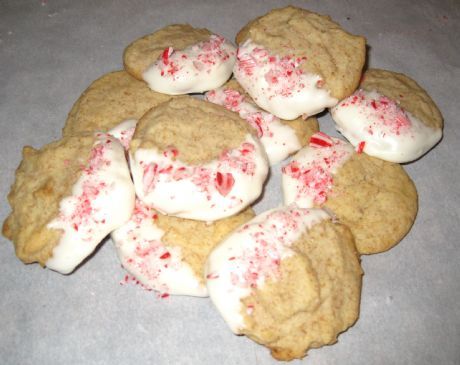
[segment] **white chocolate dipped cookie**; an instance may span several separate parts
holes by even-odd
[[[203,297],[208,295],[205,283],[204,264],[212,248],[234,229],[252,218],[254,214],[250,208],[231,217],[208,224],[204,222],[189,220],[161,215],[152,208],[147,207],[140,201],[136,199],[136,207],[130,220],[124,225],[113,232],[111,236],[116,248],[118,256],[124,268],[140,282],[146,288],[156,290],[163,294],[176,295],[186,295]]]
[[[187,24],[177,24],[167,26],[153,33],[135,41],[126,48],[124,55],[125,69],[135,77],[146,82],[152,90],[162,93],[173,95],[192,93],[199,93],[219,87],[230,78],[236,57],[236,48],[228,40],[205,29],[196,29]]]
[[[154,208],[163,214],[192,219],[214,221],[238,213],[260,196],[268,171],[268,163],[265,151],[249,125],[234,113],[214,104],[187,96],[182,96],[165,103],[144,115],[139,122],[130,145],[130,164],[137,195],[143,203]]]
[[[351,233],[346,226],[332,223],[331,218],[325,211],[318,209],[301,209],[294,205],[270,210],[257,216],[230,235],[211,252],[206,265],[207,285],[211,299],[233,332],[246,335],[257,342],[270,348],[273,356],[281,361],[304,357],[308,349],[334,343],[339,333],[343,332],[356,321],[359,311],[361,280],[362,273]]]
[[[318,132],[318,123],[316,119],[312,117],[305,120],[299,118],[292,121],[285,121],[259,108],[241,87],[236,80],[232,79],[219,89],[212,90],[206,93],[206,99],[211,102],[223,106],[229,110],[236,112],[254,128],[267,154],[270,165],[274,165],[285,159],[290,155],[300,149],[304,144],[308,142],[312,134]]]
[[[28,147],[24,148],[23,159],[16,173],[16,180],[9,195],[10,204],[13,210],[3,225],[3,234],[14,242],[17,256],[26,263],[38,262],[42,265],[65,274],[72,272],[96,247],[110,232],[125,223],[130,217],[134,207],[134,190],[122,145],[114,138],[106,134],[98,133],[94,135],[82,135],[74,137],[65,137],[38,150]]]
[[[356,153],[350,143],[319,132],[311,138],[310,146],[301,149],[282,170],[282,186],[285,205],[295,203],[302,208],[319,207],[326,209],[340,221],[348,226],[354,235],[357,249],[362,254],[378,253],[389,249],[398,243],[409,231],[415,219],[418,205],[416,188],[408,175],[400,165],[375,158],[362,153]]]
[[[442,130],[443,122],[441,113],[427,93],[414,81],[405,75],[385,70],[371,69],[365,73],[359,90],[331,109],[331,113],[336,125],[336,129],[346,137],[353,146],[361,148],[364,153],[392,162],[404,163],[418,159],[438,143],[442,136]]]
[[[239,47],[233,75],[259,106],[280,118],[290,120],[302,116],[310,116],[336,104],[341,99],[351,94],[357,88],[365,58],[365,38],[347,33],[328,17],[295,7],[290,6],[280,9],[275,9],[264,15],[249,22],[238,34],[236,39]]]

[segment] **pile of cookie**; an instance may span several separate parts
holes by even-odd
[[[74,105],[67,118],[62,138],[37,150],[26,146],[8,198],[13,211],[3,224],[3,234],[14,243],[17,256],[25,263],[36,262],[60,273],[70,273],[110,234],[123,267],[145,287],[165,295],[209,296],[233,332],[244,335],[268,347],[275,358],[285,360],[304,357],[308,349],[334,343],[339,335],[358,319],[362,276],[359,255],[380,253],[396,245],[410,230],[417,212],[417,194],[415,186],[400,164],[417,160],[441,140],[443,121],[440,112],[426,92],[414,80],[395,72],[373,69],[364,70],[366,39],[348,33],[328,17],[290,6],[272,11],[248,23],[236,36],[237,47],[219,35],[187,25],[170,25],[133,42],[124,52],[124,70],[110,73],[93,82]],[[284,204],[256,216],[250,206],[261,196],[270,168],[281,168]],[[344,140],[321,133],[315,115],[328,108]],[[204,99],[190,94],[204,93]]]

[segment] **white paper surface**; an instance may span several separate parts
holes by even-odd
[[[206,27],[233,40],[237,31],[251,19],[273,8],[291,3],[331,16],[350,32],[365,35],[369,45],[369,65],[405,73],[419,82],[436,101],[445,118],[444,138],[436,148],[419,161],[406,165],[406,169],[415,182],[419,193],[419,213],[412,231],[398,246],[386,253],[362,258],[364,276],[360,319],[355,326],[340,336],[336,345],[310,351],[306,359],[292,364],[460,364],[460,268],[459,261],[460,221],[459,165],[460,153],[458,112],[460,87],[460,3],[456,0],[404,2],[394,0],[370,1],[270,1],[250,2],[233,0],[208,2],[196,0],[166,1],[56,1],[4,1],[0,1],[0,175],[1,221],[5,219],[10,210],[6,198],[25,144],[38,147],[60,137],[65,118],[73,103],[87,86],[102,74],[122,68],[122,51],[132,40],[168,24],[187,22],[198,27]],[[106,241],[94,256],[72,275],[64,276],[35,265],[24,265],[15,257],[12,243],[0,237],[0,364],[275,364],[268,351],[245,337],[233,336],[208,299],[173,297],[162,299],[133,285],[119,285],[125,274],[118,261],[110,240]],[[255,207],[259,212],[280,204],[279,171],[275,166],[263,200]],[[329,115],[321,115],[321,130],[336,135]]]

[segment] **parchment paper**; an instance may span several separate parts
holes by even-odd
[[[398,0],[362,1],[291,1],[296,5],[331,16],[350,32],[366,35],[369,46],[369,65],[405,73],[425,87],[441,109],[445,119],[444,138],[438,146],[420,160],[405,166],[418,188],[420,210],[413,229],[398,246],[386,253],[362,258],[364,277],[360,318],[356,325],[340,336],[337,344],[308,352],[308,357],[292,364],[460,364],[460,254],[459,189],[460,129],[458,117],[460,86],[460,5],[459,1],[404,1]],[[134,285],[119,285],[125,274],[116,257],[111,241],[107,240],[93,256],[73,274],[64,276],[35,265],[24,265],[15,257],[12,244],[2,237],[0,243],[0,364],[276,364],[266,349],[246,338],[233,335],[207,299],[176,297],[163,299]],[[75,100],[90,83],[104,73],[122,68],[122,51],[131,41],[170,23],[188,22],[195,26],[208,28],[233,40],[236,33],[247,21],[275,7],[287,5],[285,1],[266,1],[250,2],[233,0],[208,2],[200,0],[162,1],[71,1],[13,1],[1,0],[0,5],[0,177],[1,221],[10,213],[6,198],[24,145],[39,147],[59,137],[67,114]],[[279,170],[275,166],[263,200],[256,207],[258,212],[281,204]],[[332,120],[324,114],[320,119],[322,130],[335,135]]]

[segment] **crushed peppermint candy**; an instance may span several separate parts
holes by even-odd
[[[280,277],[280,264],[283,259],[292,255],[292,251],[288,249],[299,236],[299,232],[303,232],[303,221],[310,213],[307,209],[289,208],[286,209],[280,209],[270,212],[264,220],[260,222],[246,224],[237,231],[241,233],[246,232],[249,236],[252,243],[244,248],[240,255],[229,258],[234,269],[230,274],[230,280],[232,285],[237,287],[254,289],[258,287],[267,280],[278,280]]]
[[[234,54],[225,47],[226,41],[222,36],[216,35],[211,35],[209,40],[198,43],[183,50],[175,50],[171,47],[165,48],[155,65],[160,71],[160,75],[163,77],[179,78],[180,73],[187,69],[188,66],[191,62],[196,72],[201,72],[210,73],[212,68],[217,67],[215,66],[226,61]],[[190,57],[192,53],[194,57]]]
[[[396,101],[378,93],[369,93],[364,90],[360,89],[349,97],[339,103],[335,108],[346,108],[352,106],[359,108],[359,113],[363,114],[370,123],[366,127],[365,131],[370,135],[377,133],[382,137],[393,135],[399,135],[411,132],[412,123],[407,113]]]
[[[307,117],[319,113],[327,107],[331,107],[337,104],[338,100],[332,96],[326,86],[326,82],[320,75],[309,71],[308,63],[311,60],[304,55],[297,54],[287,46],[280,54],[273,53],[259,44],[254,43],[251,39],[248,39],[240,45],[237,52],[236,62],[233,71],[236,79],[259,107],[275,115],[279,118],[287,120],[294,120],[300,116]]]
[[[284,186],[285,189],[295,189],[295,199],[300,199],[304,197],[310,198],[314,204],[319,206],[325,203],[334,183],[333,176],[335,170],[339,167],[350,157],[353,152],[351,145],[339,139],[331,137],[319,131],[310,138],[310,147],[302,150],[298,154],[294,156],[292,161],[282,168],[283,175],[287,176],[294,180],[294,184],[290,187]]]
[[[125,130],[121,132],[119,137],[118,139],[123,146],[126,151],[129,149],[129,145],[131,140],[133,136],[135,131],[135,127],[131,127],[131,128]]]
[[[271,165],[275,164],[283,160],[292,153],[300,149],[301,145],[296,134],[294,129],[290,126],[282,123],[280,119],[272,114],[267,112],[251,103],[247,97],[236,90],[229,88],[223,87],[218,89],[210,91],[206,94],[206,99],[211,102],[223,106],[227,109],[232,111],[238,113],[241,118],[246,120],[249,125],[256,131],[258,137],[263,145],[269,159]]]
[[[226,196],[231,192],[235,182],[234,174],[225,171],[235,171],[249,175],[253,175],[255,170],[254,153],[255,147],[252,143],[244,142],[239,148],[230,150],[223,151],[219,158],[216,170],[202,166],[195,166],[187,165],[175,159],[179,153],[175,148],[169,148],[162,153],[166,159],[156,163],[143,164],[143,185],[144,193],[148,193],[154,189],[156,184],[161,180],[162,182],[177,181],[185,179],[189,180],[198,187],[200,191],[209,195],[213,191],[217,191],[221,196]]]
[[[366,142],[364,141],[363,141],[359,142],[359,143],[356,150],[357,153],[360,154],[362,153],[365,147]]]
[[[255,46],[251,48],[240,47],[237,52],[236,74],[237,72],[249,77],[253,76],[255,68],[260,68],[267,67],[264,77],[269,89],[273,95],[291,96],[302,89],[307,87],[300,76],[304,74],[302,65],[307,59],[307,57],[300,57],[293,55],[280,56],[271,54],[264,48]]]
[[[215,181],[215,186],[218,192],[223,196],[227,196],[228,194],[231,190],[234,184],[234,179],[232,174],[230,173],[222,173],[218,171],[217,170]]]
[[[258,138],[272,138],[274,135],[273,128],[273,124],[277,122],[279,123],[279,119],[273,115],[262,110],[256,107],[247,101],[244,95],[240,94],[237,90],[223,88],[211,91],[206,94],[206,99],[211,102],[225,107],[227,109],[239,113],[240,117],[246,120],[257,133]]]
[[[326,134],[322,132],[318,132],[311,136],[309,143],[309,146],[312,147],[320,147],[318,148],[325,147],[330,147],[333,145],[333,141],[331,137]]]
[[[107,146],[111,144],[112,140],[106,135],[101,133],[96,136],[100,139],[91,150],[89,159],[86,165],[82,167],[82,188],[80,194],[65,198],[71,209],[61,210],[59,214],[59,220],[62,222],[69,222],[70,226],[76,231],[80,232],[84,239],[91,240],[92,230],[91,226],[95,224],[100,225],[106,224],[105,217],[101,217],[98,208],[94,207],[93,203],[99,195],[108,194],[110,186],[107,186],[106,182],[101,180],[98,174],[102,169],[110,166],[111,162],[106,156]]]
[[[124,267],[130,272],[135,273],[137,278],[142,278],[142,285],[148,288],[153,289],[162,293],[169,293],[170,289],[163,281],[161,277],[165,270],[176,271],[181,268],[182,262],[179,256],[170,249],[165,246],[161,239],[163,233],[157,228],[155,228],[154,223],[158,218],[156,211],[152,208],[142,203],[140,200],[136,199],[135,208],[130,220],[124,228],[122,226],[123,233],[115,232],[115,240],[116,246],[123,244],[122,242],[128,242],[132,243],[132,249],[124,254],[122,262]],[[123,238],[119,239],[120,235],[121,233]],[[121,243],[116,242],[120,240]]]

